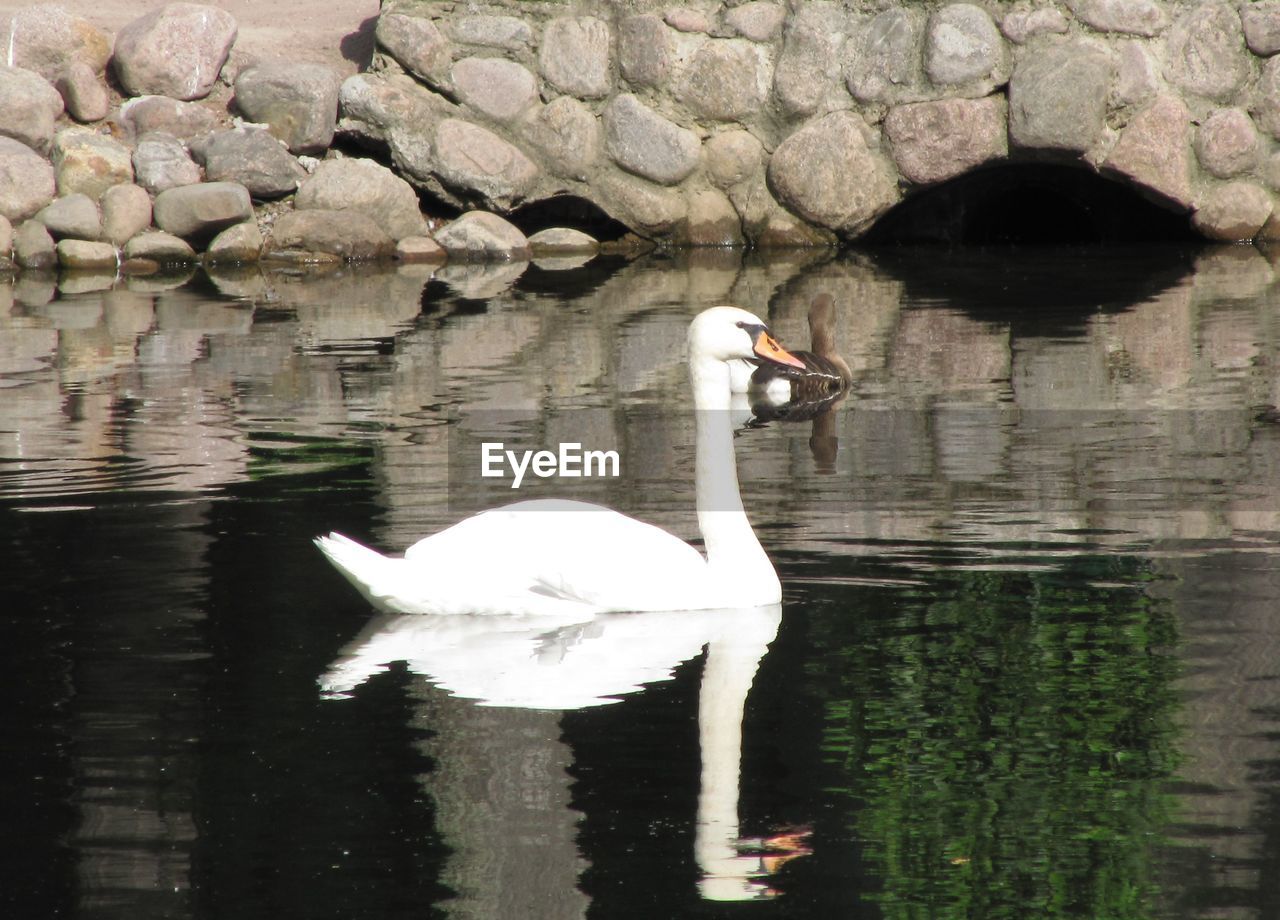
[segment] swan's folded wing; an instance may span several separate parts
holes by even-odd
[[[575,501],[541,500],[518,503],[484,512],[410,547],[404,557],[414,565],[433,570],[443,579],[464,572],[476,580],[475,588],[491,594],[499,580],[504,590],[529,591],[562,600],[574,600],[600,610],[658,610],[700,605],[702,599],[688,595],[706,583],[706,561],[696,549],[668,532],[599,505]]]
[[[594,516],[572,537],[573,555],[550,557],[536,577],[539,586],[559,597],[576,600],[604,610],[667,610],[703,607],[708,565],[700,552],[673,535],[654,526],[617,513]]]

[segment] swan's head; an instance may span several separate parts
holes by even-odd
[[[803,369],[804,363],[784,350],[770,334],[766,325],[760,318],[745,310],[730,306],[717,306],[704,311],[693,320],[689,330],[688,340],[691,359],[708,358],[729,362],[741,359],[758,363]]]

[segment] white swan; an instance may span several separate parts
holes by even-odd
[[[780,347],[757,316],[735,307],[721,306],[706,310],[692,321],[688,335],[688,356],[696,415],[696,486],[698,523],[705,543],[705,555],[680,539],[656,527],[591,503],[551,500],[522,502],[483,512],[411,545],[402,558],[387,557],[337,533],[315,539],[318,547],[349,581],[380,609],[402,613],[553,615],[581,619],[603,611],[644,611],[758,606],[780,602],[781,591],[776,572],[756,537],[742,505],[735,466],[731,415],[732,363],[750,359],[803,369],[803,364]]]

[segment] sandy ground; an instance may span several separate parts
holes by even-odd
[[[379,8],[379,0],[196,0],[228,11],[236,18],[239,28],[235,49],[259,60],[281,59],[328,63],[345,76],[365,68],[372,53],[374,27]],[[58,4],[113,34],[133,19],[166,4],[171,0],[57,0]],[[0,0],[0,20],[32,4],[31,0]]]

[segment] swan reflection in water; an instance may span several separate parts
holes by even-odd
[[[766,876],[787,860],[807,853],[804,831],[748,841],[740,837],[738,809],[743,714],[750,687],[781,619],[780,604],[748,608],[598,614],[582,622],[551,625],[542,617],[384,615],[347,646],[320,680],[321,690],[332,699],[346,696],[397,661],[450,695],[484,707],[561,712],[618,703],[650,684],[671,679],[676,666],[707,651],[699,695],[698,716],[701,768],[694,847],[701,896],[713,900],[750,900],[773,895]],[[540,832],[572,836],[575,821],[571,815],[565,820],[539,822]],[[523,754],[543,761],[565,743],[558,736],[540,739],[540,750]],[[548,852],[577,853],[571,840],[536,842],[544,860]],[[523,883],[563,884],[563,874],[541,873]],[[476,764],[440,764],[438,770],[484,769]],[[516,799],[546,796],[546,790],[527,791]],[[508,828],[520,825],[520,814],[507,815]],[[477,873],[457,872],[472,879]]]

